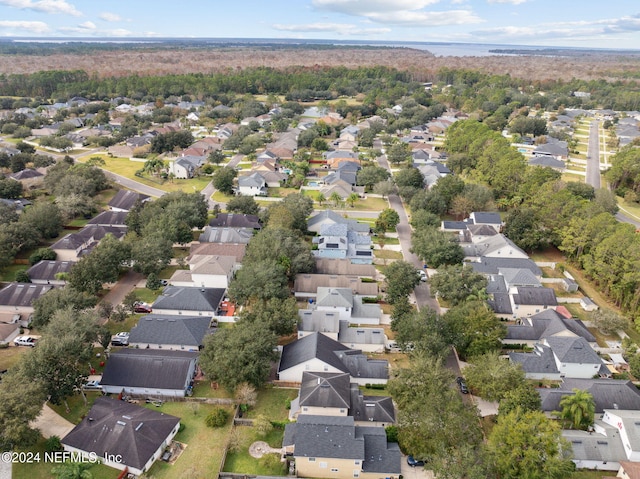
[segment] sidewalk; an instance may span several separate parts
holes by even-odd
[[[48,438],[55,435],[62,439],[76,426],[58,414],[45,403],[40,415],[33,421],[32,426],[38,428],[43,436],[43,437]]]

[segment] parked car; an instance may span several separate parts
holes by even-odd
[[[137,313],[150,313],[153,311],[152,310],[151,306],[146,303],[141,302],[138,302],[134,303],[134,312]]]
[[[462,377],[457,377],[456,380],[457,383],[461,393],[465,394],[469,394],[469,390],[466,384],[466,383]]]
[[[129,343],[129,333],[127,332],[120,332],[111,337],[111,344],[114,346],[127,346]]]
[[[412,467],[421,467],[425,465],[424,461],[415,459],[412,455],[409,455],[407,458],[407,464]]]
[[[163,286],[167,286],[169,283],[168,284],[168,280],[164,279],[161,279],[160,281],[159,279],[159,283]]]
[[[101,388],[100,381],[96,380],[90,380],[83,384],[82,388],[85,390],[101,390]]]
[[[418,272],[420,276],[420,281],[425,282],[427,281],[428,277],[427,272],[423,270],[418,270]]]
[[[14,339],[14,345],[18,346],[22,346],[33,347],[36,345],[36,339],[30,336],[19,336]]]

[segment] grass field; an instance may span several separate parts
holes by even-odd
[[[248,449],[251,444],[256,441],[265,441],[272,447],[277,448],[281,448],[284,430],[275,428],[265,436],[258,434],[254,427],[236,427],[239,438],[239,446],[237,451],[228,452],[223,471],[264,476],[285,476],[285,464],[280,462],[280,454],[268,454],[258,459],[254,458],[248,453]]]
[[[180,179],[168,180],[164,181],[159,178],[152,177],[147,175],[139,177],[134,174],[143,167],[144,163],[140,162],[132,161],[126,158],[114,158],[104,154],[95,154],[78,159],[81,162],[87,161],[90,157],[99,157],[105,161],[103,168],[109,171],[136,181],[146,185],[160,189],[167,192],[180,191],[184,191],[190,193],[201,190],[210,182],[211,178],[207,177],[199,177],[186,180]]]
[[[159,407],[148,405],[153,410],[181,418],[184,429],[176,435],[175,440],[187,445],[180,457],[172,465],[158,460],[148,472],[148,476],[157,479],[161,479],[189,477],[215,477],[221,465],[224,449],[231,427],[231,420],[223,428],[210,428],[205,425],[205,418],[218,406],[203,404],[193,407],[187,402],[168,402]],[[232,414],[231,408],[227,408],[230,414]]]
[[[14,264],[6,267],[1,270],[0,281],[5,282],[10,282],[15,281],[15,277],[18,272],[27,270],[31,266],[28,264]]]
[[[296,397],[299,389],[266,388],[259,391],[256,405],[248,410],[247,418],[255,418],[260,415],[264,415],[271,420],[277,420],[282,421],[288,419],[288,410],[287,406],[288,402]]]
[[[101,393],[97,391],[92,391],[88,392],[85,392],[87,403],[85,404],[82,396],[79,392],[74,395],[67,398],[67,403],[69,407],[69,411],[68,413],[63,403],[59,405],[49,404],[49,406],[58,414],[74,424],[78,424],[91,408],[95,399],[101,395]]]
[[[24,355],[31,351],[31,348],[25,347],[19,347],[11,345],[8,347],[0,350],[0,370],[9,369],[14,366],[18,364],[23,356]]]
[[[374,250],[374,255],[376,258],[387,259],[399,260],[403,259],[403,257],[402,252],[393,251],[387,250]]]

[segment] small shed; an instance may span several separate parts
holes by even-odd
[[[563,289],[567,292],[574,293],[572,292],[577,292],[578,288],[578,284],[575,280],[568,278],[564,278],[562,284]]]
[[[586,311],[595,311],[595,310],[599,309],[598,305],[594,303],[591,299],[587,297],[583,297],[580,301],[580,304],[582,308]]]

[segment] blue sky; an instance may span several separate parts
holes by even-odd
[[[0,0],[0,36],[55,37],[197,37],[335,39],[387,41],[457,42],[640,49],[640,3],[635,0],[370,0],[259,0],[243,1],[196,0],[176,1],[112,0],[103,2],[95,0]]]

